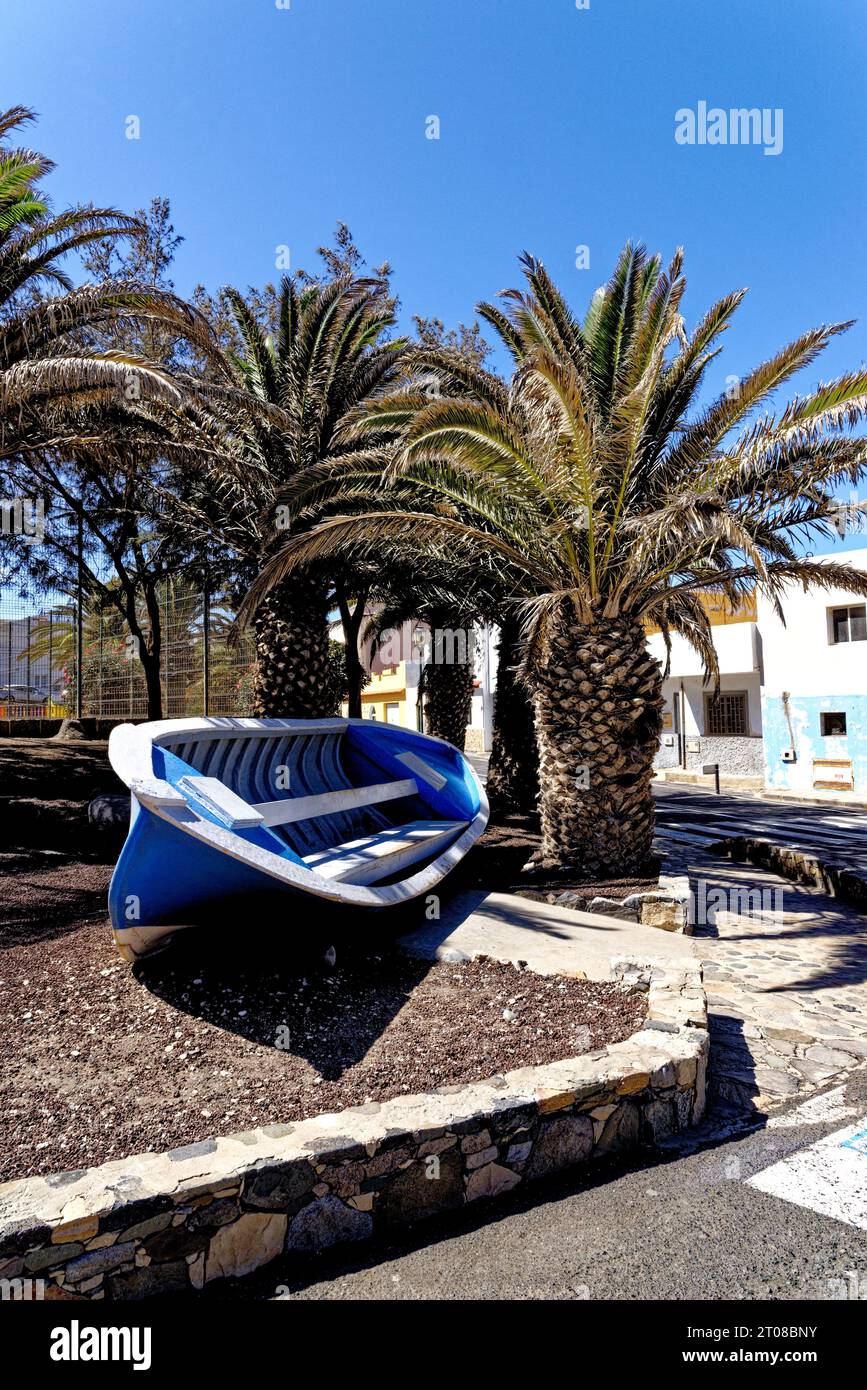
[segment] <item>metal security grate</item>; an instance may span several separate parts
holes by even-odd
[[[725,736],[744,735],[748,733],[747,714],[747,697],[745,692],[727,692],[715,697],[707,695],[705,704],[706,732],[707,736]]]

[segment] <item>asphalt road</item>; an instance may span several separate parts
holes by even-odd
[[[824,1191],[836,1215],[822,1214],[752,1186],[747,1179],[799,1154],[810,1160],[817,1139],[867,1129],[867,1069],[860,1069],[846,1084],[781,1113],[770,1126],[696,1152],[675,1151],[650,1164],[612,1167],[583,1184],[573,1178],[533,1189],[532,1202],[512,1196],[486,1209],[467,1210],[447,1224],[428,1223],[402,1243],[367,1250],[355,1257],[321,1257],[317,1268],[275,1264],[235,1286],[213,1286],[215,1298],[315,1300],[573,1300],[746,1299],[750,1300],[835,1299],[859,1277],[862,1297],[867,1298],[867,1231],[852,1224],[851,1196],[841,1172]],[[845,1157],[861,1185],[856,1203],[867,1225],[867,1152],[849,1149]],[[834,1164],[841,1147],[836,1137],[827,1149]],[[801,1199],[810,1198],[811,1178],[799,1185]]]
[[[859,863],[867,870],[867,812],[858,808],[765,798],[760,792],[724,793],[718,795],[702,785],[654,782],[653,789],[657,807],[657,824],[659,829],[695,835],[706,841],[742,833],[768,837],[781,844],[810,849],[825,858],[843,860],[854,867]],[[487,775],[488,755],[467,755],[483,782]]]
[[[740,834],[768,837],[778,844],[808,849],[824,858],[840,860],[867,869],[867,813],[854,808],[767,799],[758,794],[724,792],[718,796],[713,792],[693,785],[654,783],[658,829],[697,835],[707,840]]]

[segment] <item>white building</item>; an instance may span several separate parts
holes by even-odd
[[[867,608],[864,600],[845,588],[805,591],[792,583],[783,602],[785,625],[764,598],[748,600],[734,613],[718,599],[709,604],[721,676],[719,698],[704,681],[700,659],[682,638],[673,637],[670,674],[664,685],[665,706],[658,769],[700,771],[703,766],[718,763],[721,774],[752,779],[758,785],[804,793],[833,789],[851,793],[855,800],[867,795]],[[817,557],[867,571],[867,549]],[[657,632],[648,638],[651,651],[665,665],[665,645]]]

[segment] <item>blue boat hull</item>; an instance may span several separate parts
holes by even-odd
[[[121,727],[113,732],[109,749],[114,768],[132,791],[131,827],[110,884],[109,906],[116,945],[125,959],[134,960],[162,948],[181,929],[224,925],[228,915],[243,926],[308,930],[312,914],[327,904],[358,912],[398,905],[433,892],[483,832],[489,815],[484,792],[468,760],[449,744],[406,729],[359,720],[308,721],[199,719]]]

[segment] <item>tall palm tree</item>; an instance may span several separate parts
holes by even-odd
[[[536,811],[539,792],[538,756],[533,709],[528,690],[520,675],[522,649],[520,615],[514,606],[506,605],[500,611],[496,694],[494,702],[492,739],[486,787],[492,817],[496,820],[511,814],[527,814]]]
[[[471,713],[475,668],[475,627],[480,623],[499,627],[496,691],[493,712],[492,739],[486,787],[492,818],[535,812],[538,796],[538,761],[532,705],[518,671],[521,651],[519,614],[494,584],[479,585],[479,577],[466,567],[432,570],[423,554],[409,557],[384,545],[379,548],[380,566],[395,592],[378,614],[372,628],[378,635],[399,627],[404,621],[425,621],[430,633],[430,648],[421,671],[419,694],[423,703],[425,731],[463,749]],[[375,592],[383,593],[382,583]]]
[[[379,615],[373,629],[391,628],[410,618],[424,619],[440,630],[455,631],[480,621],[500,625],[498,693],[495,703],[488,787],[492,813],[534,812],[538,795],[538,766],[532,710],[525,685],[515,677],[521,647],[514,599],[518,578],[503,564],[477,563],[477,556],[458,566],[452,547],[439,545],[438,517],[458,514],[454,498],[423,488],[414,477],[385,478],[403,433],[418,413],[441,394],[487,400],[495,407],[506,399],[505,383],[483,367],[484,354],[460,341],[448,344],[440,331],[404,353],[401,384],[348,414],[334,435],[336,453],[296,474],[279,492],[276,500],[291,532],[308,529],[326,514],[375,507],[388,511],[405,502],[428,511],[431,518],[423,550],[409,537],[380,535],[369,557],[354,562],[367,567],[370,598]],[[460,711],[468,710],[472,691],[472,664],[435,660],[449,652],[432,652],[424,674],[425,729],[461,746],[465,735]],[[273,568],[268,564],[252,586],[243,608],[251,613],[272,584]],[[352,535],[341,560],[358,551]]]
[[[663,671],[646,649],[646,624],[683,636],[699,652],[710,676],[717,676],[716,654],[702,595],[710,590],[733,600],[755,586],[779,608],[789,584],[867,591],[867,575],[805,556],[796,548],[806,537],[835,536],[841,513],[834,489],[864,475],[867,441],[850,433],[867,408],[867,368],[849,372],[771,411],[769,401],[776,389],[809,364],[847,324],[811,329],[740,380],[739,387],[700,407],[698,394],[744,292],[726,295],[687,334],[679,309],[686,287],[680,250],[664,271],[659,259],[628,243],[607,286],[597,292],[583,321],[576,318],[538,260],[522,257],[528,289],[505,291],[502,307],[478,306],[514,358],[515,373],[508,389],[492,383],[487,398],[447,397],[408,407],[394,465],[397,493],[374,508],[324,519],[306,536],[291,537],[272,562],[262,583],[283,579],[295,567],[349,546],[366,552],[386,539],[499,567],[523,597],[526,676],[533,700],[539,750],[543,862],[553,866],[575,866],[595,875],[635,870],[651,851],[654,817],[650,783],[659,734]],[[429,512],[411,504],[412,490],[443,505],[434,529]]]
[[[419,696],[422,702],[425,732],[463,749],[471,713],[475,671],[476,625],[485,620],[493,605],[492,595],[475,582],[476,577],[468,570],[438,565],[417,556],[411,561],[383,547],[380,557],[380,573],[371,593],[377,609],[364,634],[374,639],[374,650],[385,634],[401,630],[407,622],[424,622],[428,633],[425,653],[419,653]]]
[[[284,276],[278,295],[276,332],[270,333],[237,290],[226,291],[245,353],[226,358],[234,408],[243,391],[255,409],[235,411],[245,465],[242,478],[233,470],[221,486],[220,522],[252,580],[283,539],[285,518],[277,503],[283,487],[330,453],[336,433],[346,416],[388,386],[398,373],[403,342],[383,340],[395,317],[383,294],[381,282],[345,277],[323,285],[299,286]],[[340,693],[332,673],[327,615],[337,601],[329,572],[322,566],[310,566],[270,588],[254,606],[243,609],[242,620],[252,617],[256,644],[255,710],[260,715],[309,717],[333,713]]]
[[[59,262],[63,257],[94,242],[132,233],[138,222],[114,210],[80,206],[54,214],[37,184],[55,167],[42,153],[8,145],[8,138],[35,119],[33,111],[18,106],[0,113],[0,463],[52,447],[70,451],[80,445],[93,449],[100,440],[99,411],[104,406],[121,412],[127,400],[180,402],[181,391],[165,371],[137,355],[119,351],[95,352],[82,345],[85,333],[118,318],[159,321],[194,341],[206,343],[209,332],[201,316],[174,295],[133,282],[108,281],[75,288]],[[46,295],[45,288],[61,292]]]

